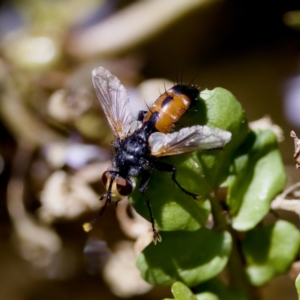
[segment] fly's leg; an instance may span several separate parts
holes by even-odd
[[[161,241],[162,240],[160,235],[155,227],[153,215],[151,207],[150,202],[145,193],[145,192],[148,187],[149,182],[151,173],[149,172],[144,172],[141,176],[141,183],[139,189],[140,193],[143,195],[145,203],[146,203],[150,216],[151,225],[152,225],[153,236],[153,240],[154,244]]]
[[[111,204],[111,192],[113,183],[115,180],[115,176],[112,176],[111,178],[107,192],[107,193],[100,197],[100,201],[102,201],[104,199],[106,200],[105,204],[101,210],[100,212],[100,216],[102,215],[106,207],[106,206]]]
[[[185,193],[191,196],[196,200],[199,198],[199,195],[194,193],[192,193],[183,188],[176,179],[176,175],[177,171],[176,167],[170,164],[164,162],[156,161],[158,162],[154,162],[154,167],[159,170],[164,172],[168,172],[172,173],[172,179],[177,186]]]
[[[110,195],[108,194],[105,195],[100,198],[100,201],[106,198],[105,204],[104,205],[101,209],[99,215],[100,216],[104,213],[105,209],[108,204],[112,204],[111,203]]]
[[[105,210],[107,206],[111,204],[111,193],[112,185],[114,181],[115,177],[112,176],[107,193],[101,196],[99,200],[101,200],[99,201],[105,200],[105,203],[100,210],[99,215],[90,222],[86,223],[83,224],[84,231],[88,232],[91,230],[92,230],[94,224],[98,221],[99,217],[101,217]],[[117,206],[117,201],[116,204]]]
[[[142,122],[144,118],[147,113],[147,111],[140,110],[138,114],[138,121],[141,121]]]

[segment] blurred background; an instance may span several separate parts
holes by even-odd
[[[152,287],[143,281],[135,267],[135,256],[149,240],[149,224],[134,213],[123,199],[117,209],[109,207],[90,233],[83,232],[82,224],[95,218],[101,205],[99,197],[104,191],[101,183],[101,174],[110,165],[111,151],[110,143],[113,139],[91,85],[91,69],[102,65],[122,81],[136,107],[149,98],[155,100],[166,85],[181,81],[189,83],[194,77],[196,85],[210,89],[220,86],[231,91],[242,104],[251,122],[267,115],[281,128],[285,138],[279,145],[291,180],[299,181],[299,174],[294,170],[293,159],[294,144],[289,135],[292,129],[300,133],[300,1],[278,1],[268,5],[260,1],[214,0],[187,0],[183,1],[165,0],[140,1],[60,0],[8,0],[0,2],[0,243],[0,300],[75,299],[161,299],[172,296],[169,287]],[[260,290],[261,299],[297,299],[293,281],[287,276],[279,276]]]

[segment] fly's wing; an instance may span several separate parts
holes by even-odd
[[[109,71],[102,67],[98,67],[92,71],[92,79],[95,90],[101,106],[105,114],[109,124],[116,137],[123,139],[125,138],[131,122],[132,122],[132,115],[129,106],[129,98],[126,90],[124,86],[120,83],[119,79],[110,73]]]
[[[207,126],[203,126],[197,125],[198,126],[187,127],[180,130],[181,131],[165,134],[160,132],[156,132],[151,135],[148,140],[152,155],[157,157],[175,155],[190,152],[204,150],[217,149],[221,149],[227,143],[231,140],[231,133],[217,128],[212,128]]]

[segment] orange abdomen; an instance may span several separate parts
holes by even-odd
[[[174,125],[179,119],[189,108],[197,99],[199,92],[197,88],[191,86],[177,85],[167,91],[158,98],[145,116],[143,122],[149,121],[153,113],[157,112],[158,116],[155,122],[155,128],[162,133],[166,133],[170,131]]]

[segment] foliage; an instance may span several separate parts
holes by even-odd
[[[298,229],[287,221],[277,220],[272,224],[264,226],[261,222],[270,210],[270,202],[284,189],[286,177],[275,134],[269,130],[250,130],[242,107],[230,92],[219,87],[211,91],[203,91],[196,111],[190,112],[182,119],[180,126],[186,126],[194,124],[204,124],[230,131],[233,139],[222,150],[206,151],[181,155],[165,159],[175,165],[178,171],[178,180],[184,188],[201,196],[199,200],[194,200],[175,186],[168,175],[156,172],[151,179],[147,195],[150,199],[156,225],[159,229],[162,237],[162,242],[157,245],[151,244],[137,257],[137,265],[144,279],[152,284],[163,285],[173,284],[172,291],[175,299],[246,299],[245,293],[250,285],[259,286],[287,270],[298,253],[300,244],[300,235]],[[149,214],[140,194],[136,189],[129,199],[138,213],[149,220]],[[227,266],[231,280],[228,287],[215,277]],[[218,190],[227,188],[227,199],[218,199]],[[213,226],[208,226],[208,216],[212,213],[214,219]],[[188,286],[201,293],[193,295]],[[233,281],[239,276],[241,280],[240,285]],[[244,238],[240,240],[240,232],[245,232]],[[247,262],[243,267],[242,261]]]

